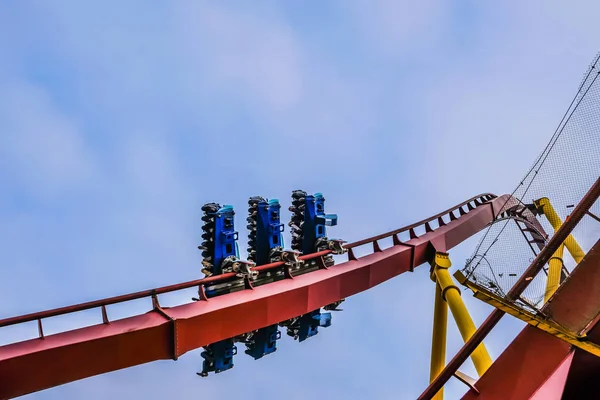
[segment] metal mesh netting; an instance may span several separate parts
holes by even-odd
[[[600,175],[600,54],[594,58],[585,74],[576,95],[551,139],[512,195],[524,205],[533,204],[535,200],[547,197],[562,221],[567,217],[572,205],[577,204],[590,187]],[[471,258],[467,262],[463,272],[468,279],[503,297],[531,263],[555,230],[544,215],[538,215],[537,218],[546,235],[514,218],[499,218],[488,227]],[[547,280],[547,268],[532,280],[518,302],[521,307],[535,310],[543,306]],[[585,253],[600,239],[600,223],[587,214],[571,233]],[[563,257],[564,273],[568,274],[577,264],[565,247]],[[589,211],[600,217],[600,203],[598,200]]]

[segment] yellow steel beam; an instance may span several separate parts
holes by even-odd
[[[447,313],[448,309],[446,301],[443,299],[441,287],[436,282],[433,329],[430,374],[430,382],[432,382],[443,369],[445,367],[446,349],[447,319]],[[443,387],[433,398],[433,400],[443,400]]]
[[[600,346],[588,341],[586,335],[578,335],[569,331],[555,322],[545,319],[543,316],[534,314],[524,310],[514,304],[478,285],[470,281],[463,275],[461,271],[457,271],[454,276],[460,283],[470,288],[474,293],[475,297],[523,321],[564,341],[574,346],[600,357]]]
[[[548,275],[547,282],[544,299],[544,302],[547,302],[552,296],[558,288],[560,284],[561,274],[563,266],[563,255],[564,245],[562,243],[550,259],[548,263],[549,266],[548,271]]]
[[[552,205],[547,197],[544,197],[534,201],[535,206],[544,214],[552,226],[555,232],[559,229],[563,222]],[[570,234],[565,241],[564,244],[576,263],[579,264],[583,258],[585,254],[573,236]]]
[[[476,328],[461,297],[459,288],[454,283],[447,269],[452,265],[447,253],[436,252],[435,258],[432,264],[434,274],[441,289],[441,294],[443,298],[447,303],[455,320],[462,337],[465,342],[469,340],[476,330]],[[481,343],[471,355],[472,360],[479,375],[481,377],[491,365],[492,361],[483,343]]]

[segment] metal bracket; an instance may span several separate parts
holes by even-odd
[[[291,267],[295,267],[299,265],[304,263],[304,261],[299,259],[299,257],[301,254],[300,252],[291,250],[285,250],[281,247],[277,247],[273,249],[272,248],[270,256],[271,262],[283,262],[287,266]]]
[[[341,300],[334,302],[323,307],[324,310],[329,311],[343,311],[343,309],[339,309],[338,306],[345,301],[345,299],[341,299]]]
[[[586,335],[580,335],[569,331],[553,321],[549,320],[542,315],[536,315],[521,308],[505,299],[466,279],[459,270],[454,275],[460,283],[466,286],[474,292],[475,297],[533,326],[558,338],[572,345],[599,357],[600,355],[600,346],[592,342],[588,341]]]
[[[344,254],[349,250],[344,247],[344,243],[348,242],[341,239],[330,239],[323,237],[318,239],[317,238],[316,247],[319,251],[326,250],[331,250],[333,254],[339,255]]]
[[[316,216],[317,223],[321,223],[325,225],[326,226],[336,226],[338,218],[337,214],[324,214],[320,215]]]
[[[254,280],[258,276],[258,272],[251,269],[256,265],[251,262],[241,260],[234,256],[229,256],[224,259],[221,270],[224,272],[235,272],[237,277],[246,279],[250,279]]]
[[[461,382],[468,386],[471,390],[478,394],[480,393],[478,389],[476,388],[475,383],[476,385],[476,380],[468,375],[461,372],[457,370],[453,375]]]

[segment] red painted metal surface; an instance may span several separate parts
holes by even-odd
[[[462,400],[520,400],[529,399],[544,383],[563,361],[571,350],[571,346],[567,343],[528,324],[523,330],[476,383],[478,394],[471,390],[464,396]]]
[[[534,327],[528,325],[508,347],[492,366],[476,383],[477,393],[471,390],[462,398],[466,400],[473,399],[561,399],[564,391],[565,398],[587,398],[588,393],[594,393],[600,370],[600,358],[588,353],[573,349],[569,344]],[[543,312],[565,328],[577,334],[589,328],[589,340],[595,342],[599,339],[597,329],[597,318],[600,313],[600,241],[598,241],[543,308]]]
[[[14,397],[95,375],[160,359],[174,359],[190,350],[294,317],[368,289],[426,262],[430,253],[435,249],[445,251],[481,230],[493,219],[493,207],[506,202],[507,196],[481,195],[435,216],[404,228],[348,245],[348,261],[328,268],[269,284],[201,301],[170,308],[161,308],[155,300],[155,309],[145,314],[31,340],[0,347],[0,398]],[[202,286],[206,279],[186,283],[50,311],[0,321],[1,326],[48,317],[158,294],[187,287]],[[352,249],[371,243],[372,253],[357,259]],[[394,247],[382,250],[376,241],[392,236]],[[409,230],[413,239],[402,243],[397,235]],[[415,235],[415,229],[426,224],[426,233],[421,236]],[[257,266],[258,271],[275,266]],[[221,278],[207,278],[213,282]]]
[[[598,378],[600,375],[600,358],[593,355],[580,349],[576,349],[572,364],[568,376],[563,396],[564,400],[571,399],[594,399],[598,398]]]
[[[534,394],[529,400],[560,400],[562,399],[568,374],[570,369],[574,354],[574,351],[571,351],[558,367],[538,390]]]
[[[507,299],[515,299],[524,291],[529,284],[531,278],[536,276],[554,253],[567,237],[600,196],[600,178],[598,178],[581,200],[568,218],[540,252],[507,294]],[[501,319],[505,313],[499,309],[495,309],[467,342],[463,346],[442,371],[429,385],[417,400],[429,400],[440,390]],[[508,201],[502,203],[496,202],[492,206],[493,211],[498,210],[501,214],[508,206]],[[504,204],[499,208],[495,208],[499,204]]]
[[[431,400],[438,392],[458,370],[458,369],[483,341],[486,336],[490,333],[505,313],[498,309],[494,309],[482,324],[451,360],[442,371],[430,384],[418,398],[418,400]]]
[[[463,399],[561,399],[564,393],[565,399],[594,398],[588,396],[596,392],[597,380],[600,375],[600,358],[579,349],[572,349],[568,343],[543,332],[532,326],[527,326],[494,363],[490,369],[479,379],[475,385],[479,393],[472,391],[468,392]],[[592,323],[597,325],[597,317],[600,313],[600,290],[598,290],[600,279],[600,240],[592,248],[544,308],[544,312],[557,322],[577,334]],[[597,342],[597,326],[593,325],[589,333],[589,340]]]
[[[573,333],[578,334],[588,331],[588,339],[600,345],[600,331],[597,327],[597,319],[600,314],[600,240],[598,240],[572,272],[566,281],[561,285],[542,310],[548,317]]]
[[[572,273],[573,285],[562,290],[560,296],[555,296],[557,300],[569,295],[572,302],[566,303],[560,308],[553,305],[551,311],[554,319],[565,323],[567,327],[587,333],[589,340],[600,345],[600,291],[598,287],[600,264],[600,241],[598,241]],[[585,399],[598,397],[598,378],[600,374],[600,358],[577,348],[566,384],[564,399]]]
[[[52,317],[111,305],[139,299],[190,288],[210,284],[214,284],[233,279],[235,279],[235,273],[227,273],[210,277],[157,288],[113,297],[50,310],[23,315],[0,320],[0,327],[18,324]],[[266,271],[282,266],[284,262],[275,262],[275,263],[259,266],[253,269],[259,271]],[[309,260],[329,254],[331,250],[326,250],[308,255],[300,256],[300,260]],[[106,312],[107,311],[103,310],[103,319],[107,319]]]

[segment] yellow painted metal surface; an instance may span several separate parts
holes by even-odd
[[[552,226],[555,232],[559,229],[563,222],[552,205],[547,197],[544,197],[534,201],[534,203],[539,210],[544,214]],[[583,258],[585,254],[573,236],[569,235],[564,243],[567,249],[577,264],[579,264]]]
[[[445,366],[446,351],[447,319],[448,309],[446,301],[443,298],[440,286],[436,283],[433,327],[431,360],[430,373],[430,382],[432,382],[443,369]],[[433,398],[433,400],[443,400],[443,387]]]
[[[553,322],[544,318],[543,316],[534,314],[524,310],[501,297],[467,280],[465,276],[458,270],[454,275],[460,283],[470,288],[474,293],[475,297],[509,314],[558,338],[574,346],[600,357],[600,346],[586,340],[586,335],[578,335]]]
[[[544,304],[548,301],[556,291],[560,284],[561,274],[563,266],[563,260],[564,244],[559,246],[559,247],[548,262],[549,267],[548,270],[548,276],[546,288],[544,298]]]
[[[462,337],[465,342],[469,340],[476,330],[475,325],[461,297],[459,288],[454,283],[448,271],[451,264],[447,254],[443,253],[437,253],[434,260],[433,271],[437,281],[441,289],[441,293],[443,298],[447,303],[455,320]],[[481,343],[471,355],[472,360],[479,375],[481,377],[491,365],[492,361],[483,343]]]

